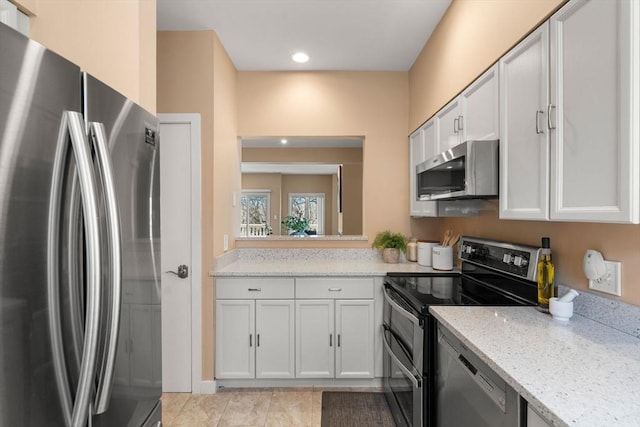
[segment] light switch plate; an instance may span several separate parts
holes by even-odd
[[[589,280],[589,288],[598,291],[618,296],[621,296],[621,262],[604,261],[607,272],[604,278],[599,281]]]

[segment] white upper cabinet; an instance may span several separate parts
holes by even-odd
[[[443,152],[464,141],[462,135],[463,127],[461,123],[462,116],[461,101],[460,97],[456,97],[436,114],[435,117],[438,124],[437,143],[437,153]]]
[[[501,108],[501,166],[500,217],[511,219],[547,219],[563,221],[638,223],[640,206],[640,71],[639,67],[640,45],[640,5],[634,0],[609,1],[571,0],[547,22],[500,60]],[[549,72],[549,87],[545,81]]]
[[[469,140],[490,140],[499,139],[499,93],[498,64],[495,64],[468,87],[464,90],[460,96],[461,102],[461,116],[458,121],[459,133],[462,142]]]
[[[552,220],[607,222],[638,222],[640,190],[638,183],[639,143],[638,123],[640,114],[638,101],[640,74],[638,63],[640,52],[638,32],[640,8],[637,0],[612,1],[572,0],[550,19],[551,58],[551,215]]]
[[[500,61],[500,132],[502,137],[500,143],[500,219],[548,219],[549,205],[549,133],[545,118],[549,95],[548,40],[548,24],[545,23],[503,57]]]
[[[409,179],[410,185],[410,215],[414,217],[430,217],[437,216],[437,202],[431,201],[422,201],[418,200],[417,193],[416,166],[437,154],[436,145],[436,132],[437,124],[436,120],[431,119],[424,125],[410,136],[410,150],[409,171],[410,175]]]

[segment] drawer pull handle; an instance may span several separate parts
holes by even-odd
[[[328,291],[333,292],[338,292],[342,290],[341,288],[328,288]]]
[[[261,292],[261,288],[248,288],[248,291],[251,292]]]

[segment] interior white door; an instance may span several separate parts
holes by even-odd
[[[161,267],[163,272],[162,281],[162,362],[163,392],[192,392],[192,386],[192,350],[191,294],[193,270],[184,279],[167,271],[177,272],[180,265],[192,267],[191,216],[191,125],[187,123],[165,123],[161,122],[160,130],[161,136],[160,144],[161,208]]]

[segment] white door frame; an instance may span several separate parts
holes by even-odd
[[[174,124],[189,123],[191,128],[191,178],[190,182],[191,190],[191,250],[192,256],[190,269],[191,281],[191,371],[191,389],[193,394],[200,394],[202,382],[202,345],[201,341],[202,325],[202,309],[201,305],[202,275],[201,261],[202,257],[201,240],[201,118],[199,113],[190,113],[178,114],[161,113],[157,114],[161,124]]]

